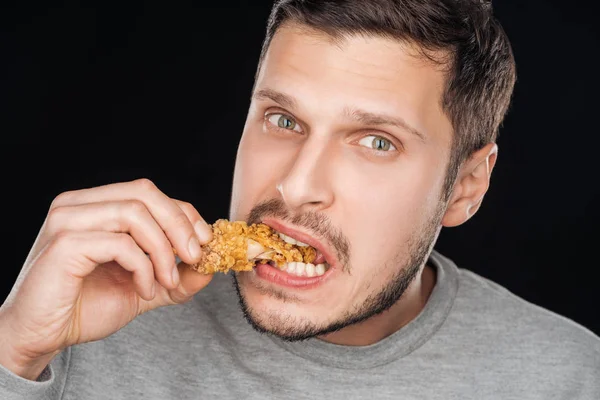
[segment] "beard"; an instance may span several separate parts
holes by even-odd
[[[369,294],[362,303],[354,305],[337,319],[324,323],[318,324],[305,317],[301,318],[274,312],[268,313],[259,313],[249,305],[238,279],[238,273],[231,274],[242,312],[248,323],[258,332],[272,335],[289,342],[301,341],[335,332],[347,327],[364,321],[387,310],[397,303],[425,265],[436,241],[445,205],[441,201],[434,213],[421,229],[417,229],[406,243],[405,250],[400,251],[379,270],[388,270],[391,264],[396,273],[381,287]],[[330,239],[329,242],[336,251],[340,260],[345,260],[342,270],[349,270],[350,248],[348,242],[341,232],[332,230],[331,225],[324,216],[310,213],[297,217],[289,217],[282,202],[274,198],[254,208],[247,219],[249,224],[257,222],[264,216],[274,216],[301,226],[317,230],[320,235]],[[255,284],[255,288],[263,295],[271,296],[285,303],[296,300],[283,291]]]

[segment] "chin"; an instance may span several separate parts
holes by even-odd
[[[362,301],[353,295],[342,295],[340,290],[336,290],[336,285],[326,284],[308,291],[292,290],[265,282],[256,276],[254,272],[241,272],[233,276],[241,308],[246,319],[255,330],[273,335],[287,341],[295,341],[304,340],[336,332],[346,327],[360,323],[391,308],[402,296],[416,277],[423,264],[415,261],[400,270],[377,289],[371,291]],[[342,303],[342,300],[354,298],[355,303]],[[336,301],[331,295],[335,293],[340,301]]]
[[[319,311],[323,311],[323,307],[315,309],[297,297],[287,291],[260,285],[253,281],[249,273],[239,273],[234,276],[234,284],[237,291],[240,306],[247,322],[258,332],[272,335],[286,341],[299,341],[309,339],[330,332],[330,324],[323,320],[329,316],[319,316]]]

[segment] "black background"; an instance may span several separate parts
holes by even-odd
[[[4,3],[1,10],[0,123],[3,157],[2,201],[5,218],[0,300],[8,294],[53,198],[62,191],[145,177],[150,178],[170,196],[193,202],[208,222],[227,215],[236,146],[243,126],[270,1],[224,2],[45,2],[42,6],[24,2]],[[524,298],[569,318],[600,334],[596,227],[599,221],[598,160],[597,147],[600,79],[597,61],[600,43],[593,2],[533,0],[495,0],[496,13],[512,41],[518,68],[518,80],[512,108],[501,131],[499,159],[483,207],[467,225],[443,231],[436,248],[459,264],[497,282]]]

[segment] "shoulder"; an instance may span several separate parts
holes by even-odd
[[[455,305],[457,311],[465,316],[469,316],[480,331],[486,333],[498,343],[502,344],[507,351],[515,351],[535,358],[539,364],[559,368],[568,365],[600,375],[600,338],[589,329],[568,318],[519,297],[506,288],[467,269],[458,268],[459,286]]]
[[[477,304],[472,304],[471,307],[479,308],[489,314],[488,318],[496,316],[513,328],[517,328],[524,333],[528,333],[540,339],[545,338],[559,340],[566,340],[570,339],[586,343],[600,351],[600,338],[591,331],[575,321],[524,299],[518,296],[505,287],[498,284],[469,270],[459,268],[459,297],[463,296],[467,302],[477,300]]]
[[[469,270],[457,267],[450,259],[437,254],[436,260],[442,269],[456,280],[457,288],[449,314],[433,341],[443,346],[453,357],[453,361],[463,366],[468,366],[473,373],[494,376],[501,376],[514,387],[525,388],[531,392],[552,393],[560,398],[564,394],[566,398],[597,399],[600,394],[600,338],[588,329],[570,319],[532,303],[516,295],[506,288]]]
[[[456,336],[463,335],[474,344],[490,348],[484,352],[502,353],[497,357],[523,359],[529,365],[536,365],[541,368],[550,366],[554,372],[565,368],[576,369],[581,372],[588,371],[600,377],[600,338],[589,329],[566,317],[528,301],[516,295],[505,287],[469,270],[457,267],[452,261],[444,256],[437,254],[437,259],[457,276],[458,287],[452,308],[446,324]]]

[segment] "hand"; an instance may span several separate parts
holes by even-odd
[[[34,380],[57,353],[71,345],[102,339],[119,330],[139,315],[158,307],[183,303],[208,284],[212,276],[200,274],[185,265],[198,262],[201,256],[200,244],[208,243],[212,238],[211,229],[191,204],[169,198],[147,179],[63,193],[54,200],[45,221],[11,292],[0,309],[0,363],[17,374]],[[173,248],[183,262],[177,267]]]

